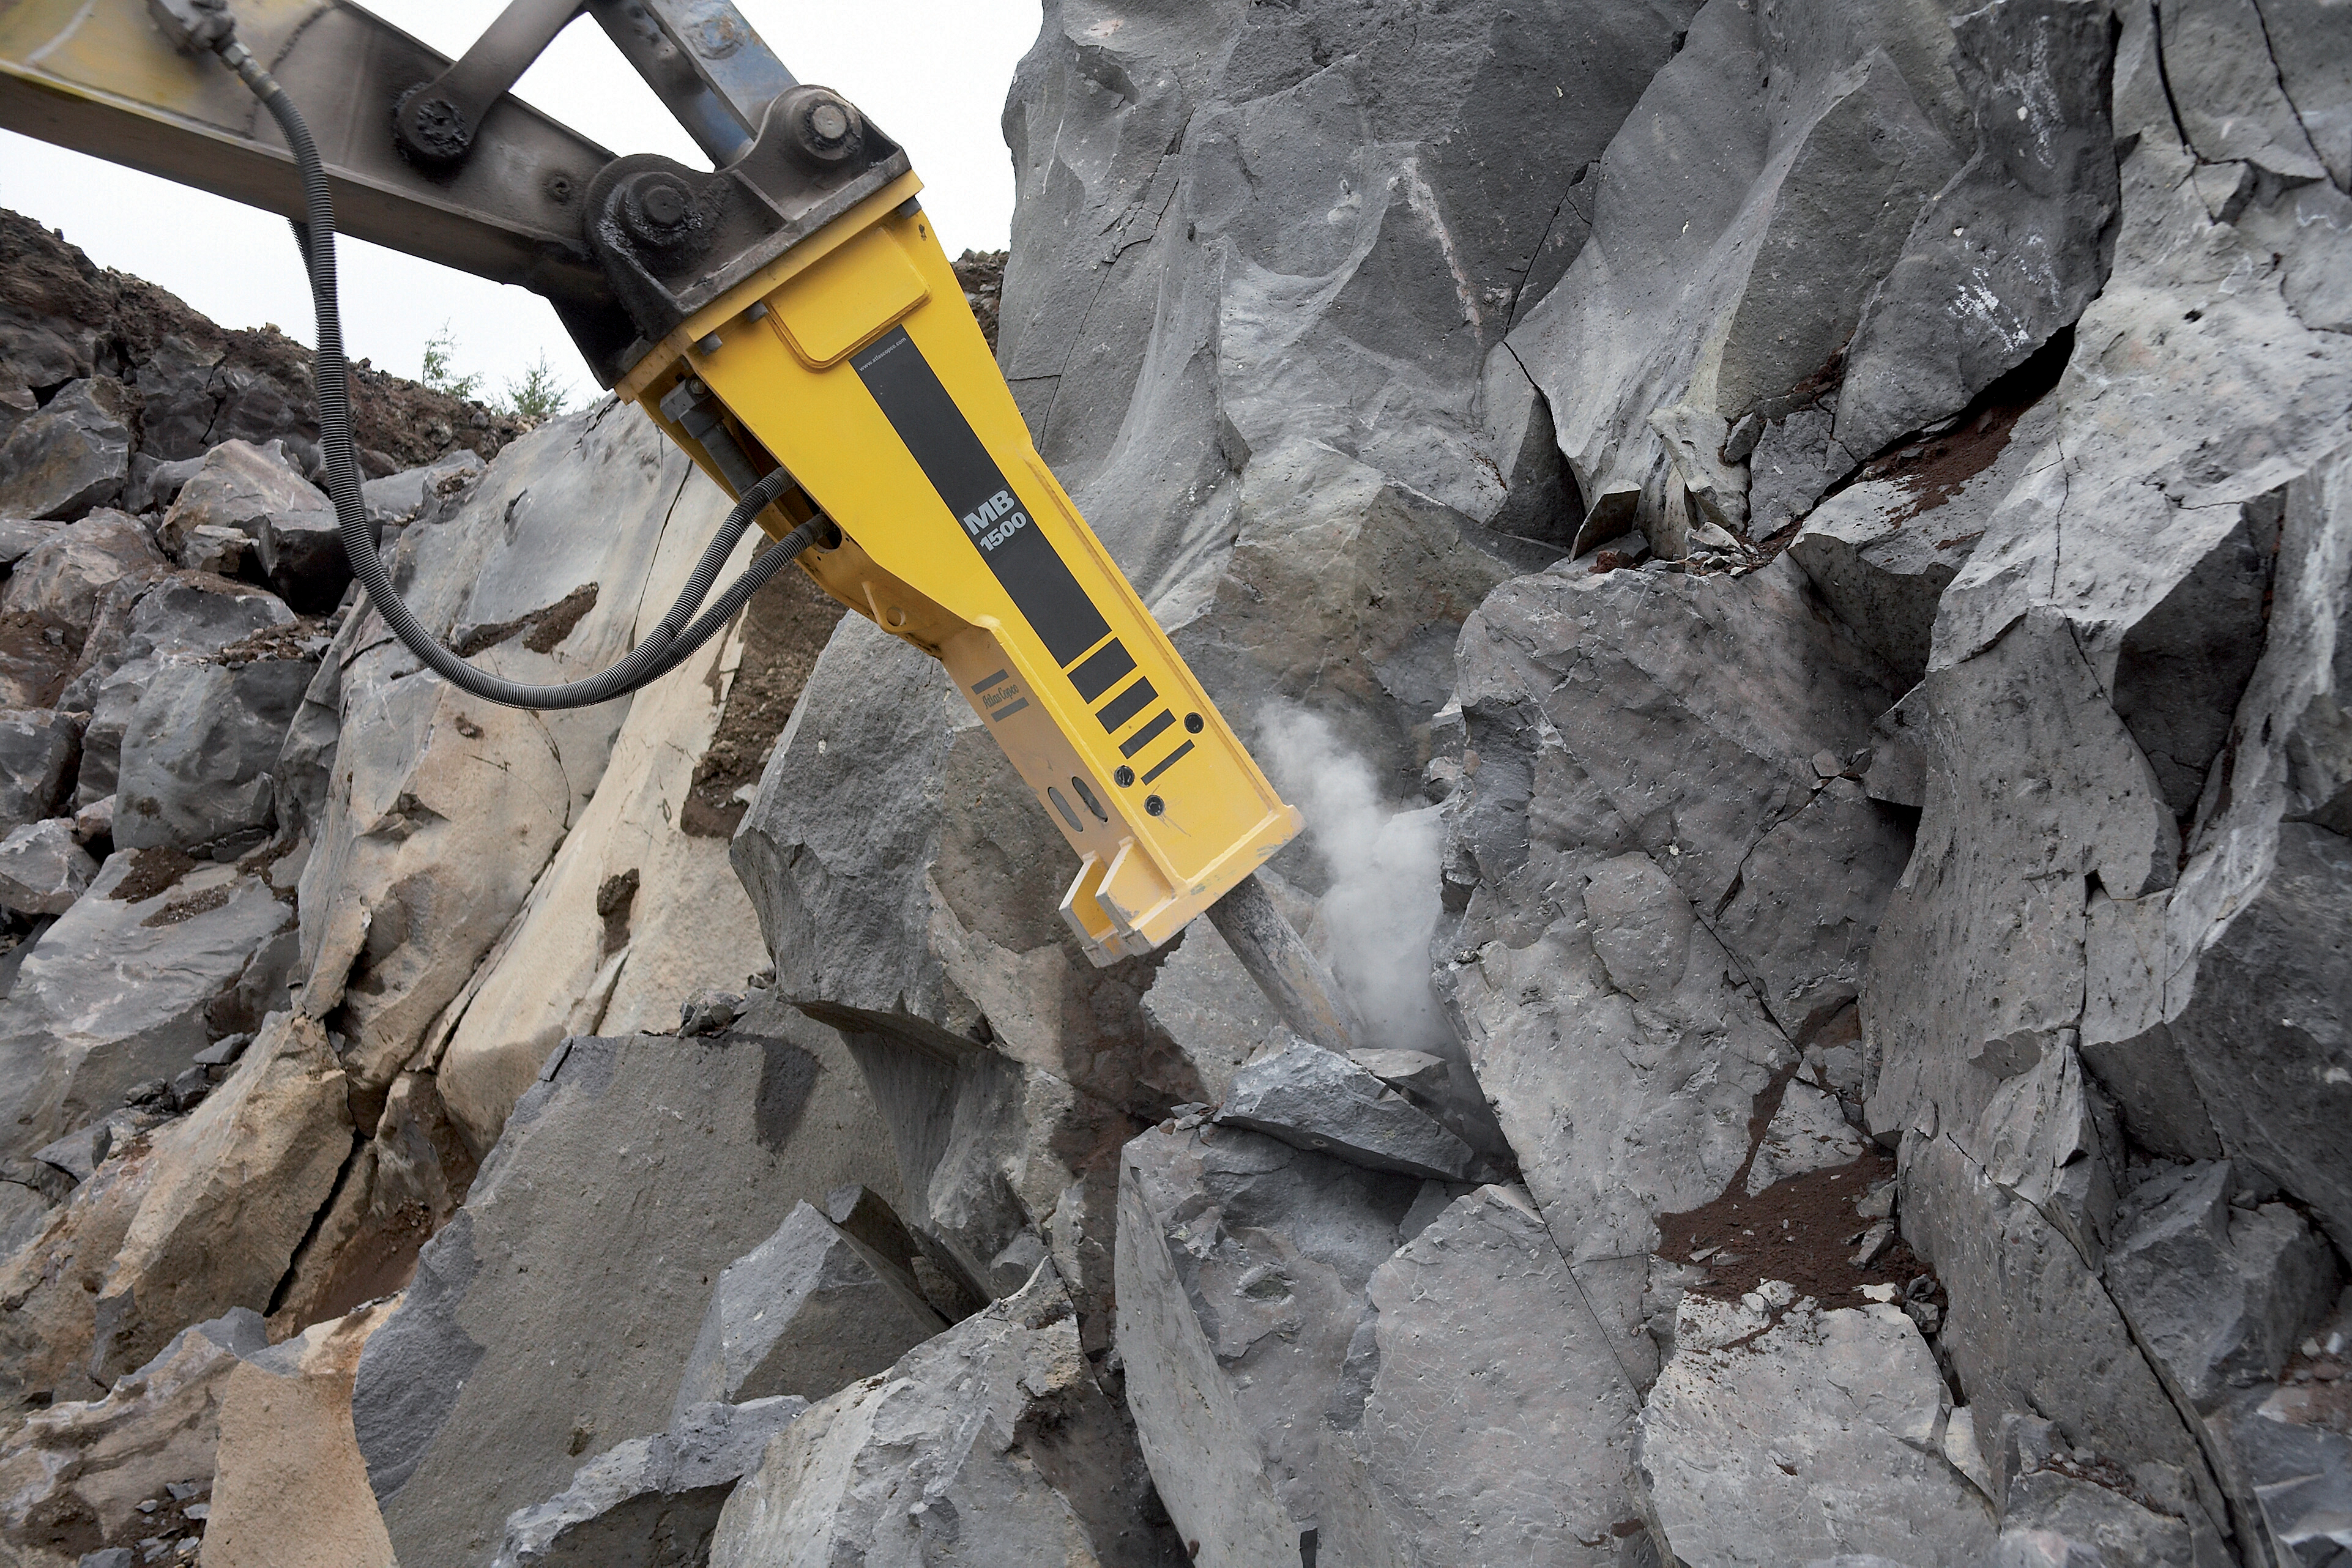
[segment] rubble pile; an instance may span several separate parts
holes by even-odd
[[[44,1568],[1007,1562],[1143,1568],[2096,1564],[2322,1568],[2352,1559],[2352,31],[2324,0],[1618,0],[1160,6],[1050,0],[1003,119],[1019,191],[1010,256],[959,264],[1038,447],[1309,829],[1262,874],[1362,1020],[1346,1055],[1291,1034],[1207,922],[1160,952],[1095,968],[1055,914],[1073,857],[936,664],[786,573],[726,637],[625,705],[547,716],[491,707],[428,676],[348,588],[297,376],[12,218],[0,222],[0,1557]],[[727,503],[635,410],[609,402],[526,433],[404,423],[386,391],[367,497],[410,604],[454,647],[510,679],[574,679],[621,656],[679,584]]]

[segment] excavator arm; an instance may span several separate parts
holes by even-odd
[[[764,528],[833,598],[940,661],[1080,860],[1060,912],[1097,964],[1151,950],[1207,911],[1297,1033],[1340,1050],[1352,1033],[1344,1003],[1252,873],[1300,831],[1300,814],[1283,802],[1039,456],[925,213],[906,152],[838,93],[797,82],[725,0],[516,0],[456,63],[342,0],[17,0],[0,6],[0,124],[302,219],[307,210],[288,141],[254,99],[278,86],[324,129],[312,135],[338,225],[367,238],[549,298],[601,382],[642,408]],[[583,9],[601,26],[714,161],[707,171],[649,155],[614,157],[508,95],[529,63]]]

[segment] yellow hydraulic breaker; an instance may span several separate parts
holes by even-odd
[[[755,476],[783,466],[808,500],[789,495],[761,519],[779,538],[817,507],[843,528],[839,545],[803,552],[799,563],[835,599],[939,660],[1081,859],[1060,910],[1097,964],[1155,948],[1246,877],[1300,831],[1300,814],[1282,801],[1037,454],[908,172],[809,236],[670,332],[616,384],[735,494],[745,476],[728,474],[739,451]]]

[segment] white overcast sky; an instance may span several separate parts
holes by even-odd
[[[923,201],[949,253],[1005,246],[1013,202],[1013,175],[999,121],[1013,70],[1040,27],[1037,0],[736,0],[739,7],[798,78],[838,89],[907,147],[926,186]],[[309,343],[313,318],[299,259],[282,218],[5,131],[0,131],[0,203],[61,232],[99,263],[152,280],[226,327],[277,326]],[[344,237],[341,242],[341,300],[348,352],[404,374],[417,375],[424,342],[446,321],[457,344],[455,370],[479,373],[494,393],[544,353],[582,402],[596,388],[548,306],[537,297]],[[616,153],[654,152],[704,168],[702,156],[590,20],[578,19],[519,83],[518,95]],[[362,0],[372,10],[449,56],[461,55],[496,10],[478,0]]]

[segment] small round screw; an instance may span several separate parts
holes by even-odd
[[[1189,733],[1196,735],[1202,733],[1204,727],[1204,719],[1198,712],[1188,713],[1183,722],[1185,730]]]
[[[1122,788],[1131,786],[1135,781],[1135,772],[1130,767],[1121,766],[1114,772],[1114,779],[1117,785]]]
[[[1163,814],[1165,810],[1165,803],[1161,797],[1155,794],[1148,797],[1145,802],[1145,809],[1148,814],[1156,818]]]

